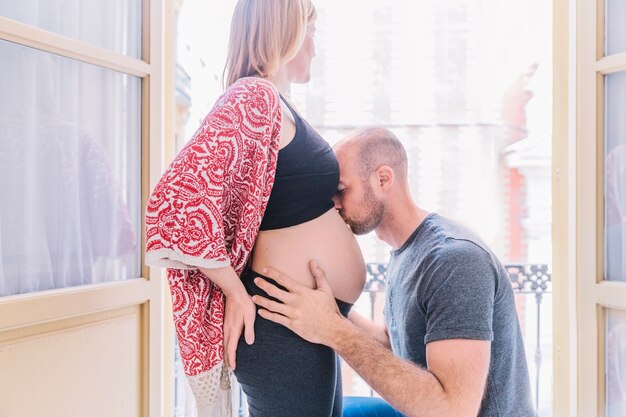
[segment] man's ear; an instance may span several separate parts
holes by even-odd
[[[386,165],[382,165],[378,167],[375,173],[376,175],[376,179],[377,183],[376,184],[381,191],[386,192],[391,188],[395,180],[395,174],[392,168]]]

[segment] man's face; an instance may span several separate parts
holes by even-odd
[[[340,180],[337,192],[333,198],[337,210],[354,234],[360,235],[368,233],[377,228],[382,220],[384,212],[384,204],[381,198],[377,196],[374,189],[375,179],[374,173],[365,180],[359,174],[357,158],[355,149],[349,150],[350,146],[340,146],[336,150],[340,168]]]

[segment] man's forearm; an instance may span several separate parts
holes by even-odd
[[[395,356],[361,330],[345,319],[341,319],[337,324],[333,339],[329,344],[367,383],[393,406],[408,417],[453,416],[454,411],[447,395],[438,379],[430,372]]]
[[[376,341],[388,349],[391,349],[391,346],[388,334],[384,325],[373,321],[368,319],[362,315],[358,313],[353,310],[350,314],[348,318],[353,324],[362,330],[366,333]]]

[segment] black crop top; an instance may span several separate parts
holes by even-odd
[[[293,115],[296,128],[296,132],[292,141],[279,151],[274,185],[259,230],[270,230],[284,228],[304,223],[320,216],[332,208],[334,204],[331,198],[336,193],[339,181],[339,165],[334,153],[329,144],[283,99],[285,103]]]

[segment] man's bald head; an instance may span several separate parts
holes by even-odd
[[[358,170],[359,175],[362,180],[368,179],[372,173],[382,165],[386,165],[392,168],[395,174],[396,179],[402,183],[406,183],[407,179],[408,165],[406,152],[401,142],[390,130],[383,127],[375,126],[355,130],[339,142],[335,147],[336,153],[348,152],[355,158],[350,158],[354,163]]]

